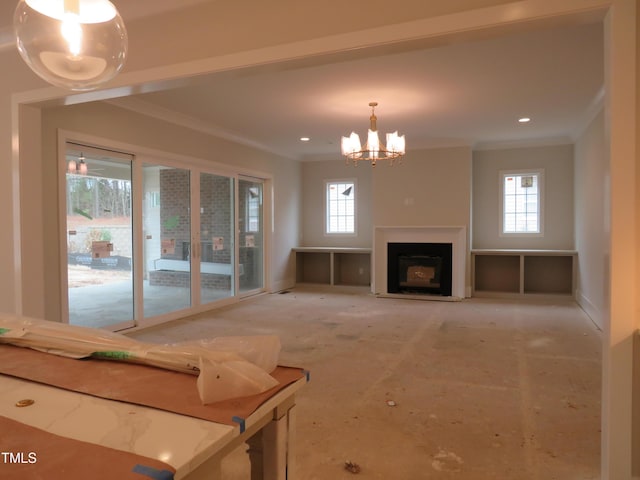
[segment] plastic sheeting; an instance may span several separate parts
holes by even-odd
[[[142,342],[114,332],[41,320],[9,314],[0,314],[0,342],[33,349],[49,353],[77,359],[90,357],[111,360],[139,363],[175,371],[198,375],[197,386],[200,398],[204,404],[261,393],[277,385],[277,381],[269,373],[276,368],[280,351],[280,342],[277,336],[258,336],[220,337],[212,339],[162,345]]]

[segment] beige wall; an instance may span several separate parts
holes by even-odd
[[[103,147],[126,145],[131,147],[127,153],[139,154],[142,150],[148,158],[150,149],[160,152],[170,159],[173,153],[177,157],[191,157],[200,161],[205,166],[210,161],[214,170],[226,167],[239,172],[272,175],[275,209],[275,227],[271,244],[271,268],[270,285],[277,289],[291,287],[295,280],[294,266],[289,251],[295,246],[299,235],[298,227],[300,198],[299,178],[301,169],[297,162],[192,131],[172,124],[133,113],[105,103],[91,103],[42,110],[43,140],[43,152],[41,168],[44,178],[51,180],[43,182],[41,210],[43,215],[32,216],[31,209],[24,208],[23,223],[30,224],[42,219],[42,237],[28,239],[33,247],[43,249],[43,259],[38,259],[25,255],[25,282],[30,282],[29,272],[44,271],[45,318],[60,321],[61,270],[60,253],[61,226],[58,221],[59,195],[57,185],[57,144],[58,128],[82,135],[91,135],[105,140]],[[23,196],[38,195],[41,186],[35,183],[23,186]],[[25,306],[25,314],[36,315],[37,303]]]
[[[578,253],[577,286],[577,301],[597,325],[603,328],[608,306],[608,287],[609,279],[608,258],[609,246],[605,228],[609,223],[609,162],[604,127],[604,111],[600,112],[578,139],[575,146],[575,229],[576,249]]]
[[[573,210],[573,145],[561,145],[529,148],[477,151],[473,155],[473,220],[472,249],[574,249]],[[543,223],[544,235],[539,237],[504,237],[499,234],[499,208],[500,192],[499,171],[504,170],[519,170],[522,169],[544,169],[544,208]]]
[[[470,224],[471,186],[471,149],[467,147],[418,150],[408,152],[401,165],[390,168],[377,168],[373,172],[373,227],[406,226],[464,226],[468,229]]]
[[[372,194],[371,187],[372,167],[363,161],[357,168],[352,165],[347,166],[343,160],[328,160],[306,161],[302,163],[303,207],[301,246],[361,247],[372,247],[372,212],[371,208]],[[353,179],[356,183],[356,213],[357,231],[355,236],[328,236],[324,234],[325,218],[325,202],[324,181],[329,180],[342,180]],[[384,164],[375,168],[385,168]]]
[[[400,164],[393,166],[380,162],[375,168],[365,162],[361,162],[358,167],[346,166],[344,161],[331,160],[303,162],[303,233],[302,244],[306,246],[342,246],[371,247],[374,226],[463,226],[469,229],[471,201],[471,150],[467,147],[457,147],[409,151]],[[359,191],[357,199],[358,235],[342,239],[324,236],[323,231],[324,194],[323,189],[323,180],[355,178]]]

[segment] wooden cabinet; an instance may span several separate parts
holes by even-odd
[[[296,259],[296,283],[313,283],[333,285],[349,285],[368,286],[371,282],[371,248],[343,248],[321,247],[299,247],[293,249]]]
[[[504,297],[530,295],[562,296],[573,297],[575,290],[577,252],[570,250],[472,250],[472,274],[473,296],[500,296]]]

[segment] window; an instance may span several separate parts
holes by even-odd
[[[158,191],[149,191],[148,194],[149,204],[150,208],[159,208],[160,206],[160,192]]]
[[[326,181],[326,223],[325,232],[328,234],[355,234],[355,181],[351,180],[343,180],[339,181]]]
[[[543,191],[543,170],[531,170],[529,171],[506,171],[500,172],[501,186],[501,211],[500,232],[504,235],[542,235]]]
[[[252,186],[247,189],[246,204],[246,232],[260,232],[261,202],[262,204],[262,189],[258,186]]]

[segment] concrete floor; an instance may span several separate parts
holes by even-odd
[[[229,335],[277,334],[282,342],[281,364],[303,367],[311,371],[311,380],[298,397],[297,460],[299,480],[337,480],[355,477],[343,467],[347,460],[360,465],[359,479],[580,480],[599,479],[601,334],[574,302],[560,300],[555,302],[468,299],[458,303],[375,298],[364,289],[303,286],[284,294],[268,295],[131,335],[142,340],[165,343],[189,339]],[[248,459],[240,448],[226,459],[223,467],[225,480],[248,479]]]
[[[133,289],[131,280],[111,283],[85,286],[69,289],[69,324],[98,328],[104,328],[124,322],[130,322],[133,326]],[[153,286],[143,281],[144,314],[147,318],[189,308],[191,304],[190,295],[190,289],[185,287]],[[215,289],[201,289],[201,303],[207,303],[226,298],[232,295],[230,291]]]

